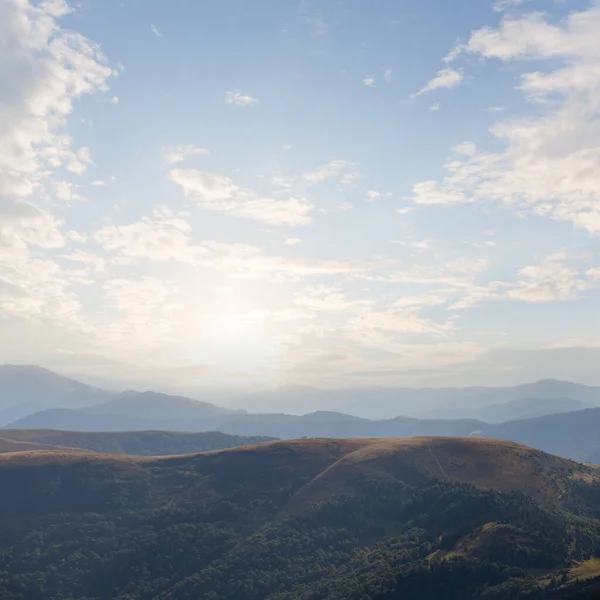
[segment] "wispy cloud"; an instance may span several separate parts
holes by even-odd
[[[432,79],[419,91],[411,96],[414,98],[426,93],[435,91],[441,89],[449,89],[457,87],[461,84],[464,79],[463,71],[452,68],[446,68],[439,71],[436,76]]]
[[[211,153],[206,149],[191,145],[179,146],[163,146],[161,149],[165,161],[169,164],[175,164],[183,162],[190,157],[195,156],[208,155]]]
[[[239,92],[231,91],[227,91],[226,94],[226,102],[233,105],[245,107],[254,106],[259,103],[257,99],[249,95]]]
[[[544,71],[535,70],[522,75],[518,87],[527,101],[534,103],[537,111],[521,118],[499,121],[490,130],[501,150],[494,152],[481,150],[453,155],[447,164],[447,175],[440,181],[423,181],[414,186],[413,195],[414,202],[428,204],[448,204],[472,202],[497,202],[507,205],[521,215],[532,214],[568,222],[591,233],[600,233],[600,208],[597,201],[600,190],[600,146],[590,132],[600,131],[597,99],[600,94],[600,53],[597,46],[600,33],[600,6],[594,5],[591,9],[573,13],[564,21],[553,23],[540,13],[506,18],[497,29],[485,27],[474,32],[465,47],[465,52],[486,59],[507,61],[549,60],[552,67]]]
[[[153,24],[151,24],[150,27],[151,31],[155,36],[159,37],[163,37],[163,33]]]
[[[289,198],[284,200],[262,197],[252,190],[243,188],[235,184],[230,178],[204,171],[175,169],[170,172],[170,179],[180,186],[184,194],[196,201],[199,206],[203,208],[225,212],[235,216],[262,221],[271,225],[304,226],[312,221],[310,214],[313,208],[304,198]]]

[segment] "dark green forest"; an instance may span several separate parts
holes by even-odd
[[[164,459],[138,459],[66,452],[5,455],[0,462],[0,597],[4,600],[376,600],[534,600],[598,598],[591,569],[586,581],[572,577],[574,566],[592,564],[600,552],[600,481],[597,470],[512,444],[483,440],[423,440],[416,442],[369,440],[308,440],[273,443],[222,452]]]

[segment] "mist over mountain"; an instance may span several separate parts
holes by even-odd
[[[526,398],[513,400],[503,404],[493,404],[488,406],[474,407],[470,409],[442,410],[430,411],[439,417],[452,419],[467,418],[476,419],[490,423],[500,423],[508,421],[539,417],[554,414],[563,413],[593,408],[595,405],[579,400],[568,398],[550,398]],[[431,413],[425,411],[424,418]]]
[[[91,415],[111,414],[116,416],[135,417],[142,415],[146,419],[153,420],[174,419],[188,419],[208,418],[220,415],[238,414],[246,411],[225,408],[206,402],[180,396],[175,396],[149,391],[143,392],[127,391],[114,396],[110,401],[87,408],[84,412]]]
[[[27,365],[0,365],[0,424],[5,424],[40,410],[53,407],[76,408],[89,407],[109,400],[113,397],[114,393],[90,386],[40,367]]]
[[[425,388],[389,387],[334,389],[319,389],[306,386],[290,386],[228,399],[226,408],[212,402],[152,391],[107,391],[87,385],[39,367],[5,365],[0,368],[0,425],[5,425],[41,410],[55,408],[89,408],[90,414],[109,414],[157,419],[210,417],[243,412],[305,415],[314,412],[334,412],[377,420],[394,418],[399,416],[452,419],[461,418],[498,422],[600,406],[600,388],[556,380],[549,380],[509,387]]]
[[[302,415],[279,413],[251,414],[180,396],[174,396],[153,392],[127,392],[110,394],[36,368],[25,367],[18,370],[20,378],[7,378],[10,383],[8,390],[15,397],[25,398],[27,389],[35,389],[41,394],[41,380],[53,382],[47,403],[79,405],[83,408],[48,408],[4,424],[7,429],[48,429],[89,432],[150,431],[194,432],[219,431],[229,435],[267,437],[280,439],[369,437],[376,438],[426,436],[480,436],[510,440],[573,459],[592,462],[598,459],[600,448],[600,408],[586,409],[596,397],[597,388],[550,380],[509,388],[423,389],[379,389],[374,392],[383,394],[364,401],[364,406],[399,402],[392,395],[398,393],[419,407],[422,413],[432,415],[443,414],[446,418],[420,418],[401,416],[385,419],[369,419],[334,411],[321,410]],[[335,397],[336,402],[345,397],[346,390],[321,391],[310,388],[293,388],[287,391],[299,399],[323,392],[322,406]],[[448,404],[441,404],[444,398],[453,398],[454,406],[472,405],[472,408],[452,409]],[[439,403],[447,408],[434,411],[427,410],[427,403]],[[350,403],[355,403],[367,390],[355,390]],[[559,392],[567,392],[578,398],[552,396]],[[25,382],[25,372],[33,377],[33,382]],[[88,405],[99,398],[101,403]],[[477,404],[485,401],[493,404]],[[469,417],[477,414],[479,419]]]
[[[549,379],[537,382],[508,387],[422,388],[394,387],[357,388],[326,390],[300,386],[285,387],[250,395],[236,400],[233,404],[252,412],[278,412],[282,410],[294,414],[303,414],[319,410],[330,410],[372,419],[384,419],[402,416],[434,418],[474,418],[506,420],[521,418],[522,410],[517,401],[527,400],[531,404],[538,402],[539,408],[529,408],[536,413],[524,416],[541,416],[546,411],[562,412],[600,405],[600,388],[562,381]],[[510,404],[501,415],[498,406]],[[499,413],[495,417],[494,409]]]
[[[110,420],[106,422],[111,430],[131,424],[131,428],[138,429],[140,420],[147,420],[149,424],[159,425],[160,420],[176,418],[181,420],[229,414],[237,414],[244,411],[225,408],[206,402],[188,398],[152,392],[127,391],[123,392],[107,391],[87,385],[40,367],[23,365],[2,365],[0,369],[0,426],[5,425],[36,413],[56,409],[85,409],[84,413],[90,415],[111,415],[115,417],[113,426]],[[93,429],[94,425],[86,425],[85,416],[73,413],[70,417],[74,420],[80,419],[84,430]],[[117,426],[116,422],[117,416],[122,418],[121,425]]]

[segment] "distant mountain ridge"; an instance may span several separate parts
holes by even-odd
[[[479,411],[484,407],[495,405],[504,405],[514,401],[529,399],[568,399],[585,405],[578,408],[600,406],[600,388],[552,379],[547,379],[536,382],[507,387],[422,388],[396,387],[359,388],[324,390],[303,386],[286,387],[253,394],[237,400],[236,405],[252,412],[273,412],[273,406],[285,406],[287,411],[298,415],[318,410],[328,410],[371,419],[389,419],[400,415],[421,418],[449,418],[449,414],[456,412],[462,418],[480,418]],[[519,414],[512,414],[509,419],[520,418]]]
[[[226,414],[237,414],[244,411],[220,407],[213,404],[179,396],[174,396],[152,392],[127,391],[122,393],[104,390],[90,386],[40,367],[24,365],[1,365],[0,370],[0,427],[39,412],[57,409],[80,409],[91,414],[110,414],[133,418],[137,418],[141,414],[153,422],[171,418],[175,413],[181,419],[204,417]]]
[[[204,407],[206,413],[222,414],[226,412],[279,413],[302,415],[317,411],[334,412],[378,420],[404,416],[418,418],[465,418],[494,422],[498,422],[600,406],[600,388],[551,379],[509,387],[421,388],[381,388],[319,389],[306,386],[289,386],[228,400],[228,406],[236,406],[237,410],[177,395],[152,392],[111,392],[87,385],[36,366],[16,365],[0,365],[0,427],[41,410],[56,408],[89,408],[115,401],[112,410],[99,409],[104,413],[132,415],[137,409],[135,400],[131,400],[129,409],[124,399],[135,397],[141,403],[143,397],[145,411],[149,410],[153,402],[160,405],[160,399],[168,399],[172,406],[177,403],[178,409],[185,410],[186,400]],[[168,417],[171,409],[161,413],[159,409],[152,409],[153,413],[145,415],[153,419]],[[199,411],[194,410],[193,416],[198,416]]]
[[[0,424],[5,424],[38,411],[59,406],[65,408],[81,408],[88,407],[108,401],[115,393],[90,386],[40,367],[27,365],[0,365]]]
[[[438,418],[446,418],[453,419],[468,418],[480,420],[489,423],[501,423],[509,421],[540,417],[552,414],[564,413],[594,408],[593,404],[570,398],[523,398],[500,404],[496,404],[468,409],[457,410],[435,411]],[[431,416],[426,412],[422,418],[427,418]]]
[[[0,389],[6,398],[6,387],[1,386],[8,380],[14,392],[26,372],[33,376],[33,381],[23,383],[22,390],[31,389],[41,396],[40,381],[48,385],[50,400],[84,406],[65,408],[47,408],[12,421],[4,426],[14,429],[48,429],[91,432],[148,431],[197,432],[218,431],[232,435],[291,439],[304,437],[361,438],[411,437],[427,435],[440,436],[482,436],[511,440],[577,460],[593,462],[600,458],[600,408],[586,408],[595,397],[598,388],[550,380],[508,388],[466,388],[462,390],[411,390],[424,401],[420,411],[428,415],[427,400],[445,394],[465,394],[462,405],[471,404],[483,394],[491,404],[473,407],[469,409],[437,410],[430,414],[469,416],[475,414],[485,418],[419,418],[408,416],[380,419],[371,419],[324,409],[328,403],[325,397],[320,410],[299,416],[281,413],[250,414],[183,397],[150,392],[125,392],[113,395],[35,367],[2,367],[0,371]],[[313,388],[295,387],[287,390],[302,397],[314,392]],[[407,388],[386,391],[379,401],[392,401],[391,392],[405,393]],[[325,396],[339,396],[344,390],[322,391]],[[550,395],[558,391],[567,392],[580,398]],[[366,390],[353,390],[359,397]],[[73,397],[81,389],[83,394],[81,398]],[[368,405],[378,404],[375,397]]]
[[[10,425],[11,429],[55,429],[69,431],[97,431],[101,432],[163,430],[187,432],[202,431],[214,431],[243,436],[263,436],[282,439],[315,438],[400,438],[424,436],[465,436],[495,438],[513,441],[568,458],[585,462],[600,462],[600,408],[595,408],[495,424],[469,419],[416,419],[405,417],[375,421],[338,413],[318,412],[300,416],[280,414],[258,414],[222,415],[215,417],[192,419],[153,420],[130,416],[91,414],[81,410],[54,409],[31,415]]]
[[[107,414],[134,417],[143,414],[145,419],[156,420],[173,418],[174,414],[180,419],[213,417],[212,416],[232,414],[244,414],[245,411],[225,408],[201,401],[180,396],[169,395],[150,391],[141,392],[133,391],[126,391],[117,395],[105,403],[92,406],[84,410],[87,414]]]

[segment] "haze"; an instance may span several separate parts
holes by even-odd
[[[464,1],[459,12],[447,2],[196,1],[86,2],[3,0],[0,4],[0,315],[0,363],[38,364],[102,387],[226,393],[300,384],[328,388],[410,385],[512,385],[550,377],[598,385],[599,340],[600,124],[598,119],[600,8],[596,2]]]

